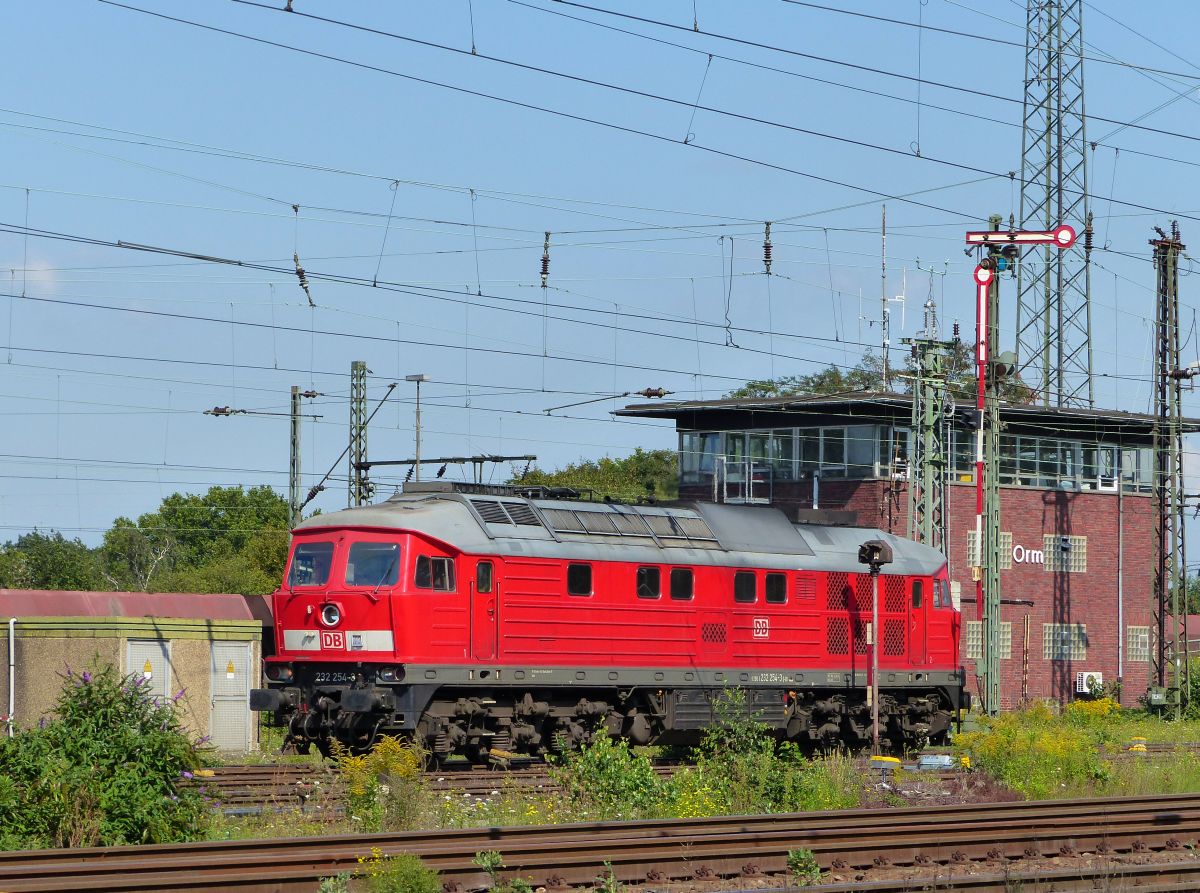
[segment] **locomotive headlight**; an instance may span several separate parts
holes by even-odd
[[[342,618],[341,610],[336,604],[328,603],[322,606],[320,610],[320,619],[323,625],[330,627],[335,627],[341,622]]]
[[[377,675],[377,681],[385,683],[393,683],[401,681],[404,675],[403,667],[383,667],[378,670]]]
[[[292,681],[294,675],[291,666],[283,664],[267,664],[265,668],[265,674],[270,681],[277,682],[288,682]]]

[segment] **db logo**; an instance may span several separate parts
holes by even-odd
[[[753,620],[753,638],[765,638],[769,637],[769,618],[765,617],[755,617]]]
[[[322,649],[334,649],[345,650],[345,636],[343,632],[339,631],[322,631],[320,634],[320,644]]]

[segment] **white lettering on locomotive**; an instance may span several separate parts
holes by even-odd
[[[326,649],[345,650],[346,646],[344,633],[340,631],[322,631],[320,635],[321,637],[321,648]]]

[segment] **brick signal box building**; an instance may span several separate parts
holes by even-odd
[[[1000,468],[1001,538],[1001,701],[1006,708],[1037,697],[1067,701],[1078,693],[1082,674],[1095,674],[1105,683],[1120,683],[1122,702],[1134,705],[1150,683],[1154,534],[1152,417],[1133,413],[1005,404],[1001,410]],[[628,406],[620,415],[674,420],[678,432],[682,498],[772,504],[801,519],[811,508],[846,512],[845,521],[907,535],[911,398],[896,393],[858,393],[850,395],[721,400]],[[947,547],[950,575],[962,602],[965,661],[969,680],[975,677],[975,659],[982,657],[982,626],[974,599],[975,501],[974,432],[956,427],[947,439]],[[966,418],[971,409],[960,405],[956,416]]]

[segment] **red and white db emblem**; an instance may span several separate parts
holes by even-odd
[[[344,633],[340,631],[321,631],[320,636],[320,644],[322,649],[328,649],[345,650],[346,646]]]

